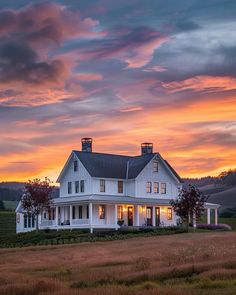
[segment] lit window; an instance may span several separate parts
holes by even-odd
[[[146,210],[146,217],[147,219],[151,219],[152,218],[152,214],[151,210],[153,210],[149,207],[147,207]]]
[[[118,220],[123,220],[123,206],[118,206],[117,209],[118,210],[117,215]]]
[[[105,219],[105,205],[100,205],[99,208],[99,219]]]
[[[154,182],[154,193],[159,193],[159,183],[158,182]]]
[[[104,179],[100,179],[100,192],[105,192],[105,180]]]
[[[123,181],[118,181],[118,193],[123,193]]]
[[[72,182],[68,182],[68,194],[71,194],[72,192]]]
[[[167,218],[168,220],[172,220],[172,208],[168,208],[167,211]]]
[[[76,159],[74,162],[74,172],[78,171],[78,161]]]
[[[84,191],[84,180],[81,180],[80,183],[80,192],[83,193]]]
[[[153,162],[153,172],[158,172],[158,162],[159,161],[155,160]]]
[[[79,219],[82,219],[82,206],[79,206]]]
[[[151,182],[147,182],[146,185],[146,191],[147,193],[151,193],[152,187],[152,183]]]
[[[79,193],[79,181],[75,181],[75,193]]]
[[[166,194],[166,183],[161,183],[161,194]]]

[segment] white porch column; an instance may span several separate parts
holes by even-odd
[[[218,223],[218,210],[219,209],[215,208],[215,225],[219,224]]]
[[[55,216],[56,226],[58,226],[58,206],[56,206],[55,209]]]
[[[93,233],[92,220],[92,203],[89,203],[89,221],[90,233]]]
[[[136,205],[135,208],[136,209],[135,212],[135,224],[136,226],[140,226],[139,223],[139,210],[140,206],[138,205]]]
[[[117,220],[118,222],[117,217],[117,204],[115,204],[114,207],[114,219],[115,229],[118,230],[118,227]]]
[[[196,213],[194,211],[193,216],[193,227],[195,230],[196,226]]]
[[[210,208],[207,208],[207,224],[210,224],[211,220],[210,215],[211,215]]]
[[[69,215],[70,219],[69,217],[70,223],[70,227],[72,224],[72,219],[73,215],[72,217],[73,213],[73,207],[74,206],[70,205],[70,211]]]
[[[154,226],[155,228],[156,224],[156,216],[155,212],[156,214],[155,210],[155,206],[153,206],[152,209],[152,226]]]

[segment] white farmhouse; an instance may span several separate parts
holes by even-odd
[[[48,228],[53,229],[90,229],[90,233],[95,229],[118,229],[121,223],[124,226],[167,226],[176,225],[178,219],[169,203],[171,199],[176,198],[183,183],[179,176],[166,160],[163,159],[159,153],[154,153],[152,143],[143,143],[141,146],[141,155],[137,156],[125,156],[92,152],[92,138],[82,138],[82,151],[72,151],[66,163],[57,180],[60,184],[60,196],[53,200],[53,208],[48,212],[44,212],[39,219],[39,228],[44,229]],[[16,231],[21,232],[30,231],[35,229],[35,223],[33,217],[24,213],[20,203],[16,209],[17,215]],[[208,219],[209,217],[210,208],[214,208],[216,213],[215,217],[217,223],[217,207],[208,207]]]

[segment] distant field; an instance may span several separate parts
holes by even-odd
[[[236,251],[235,244],[236,232],[208,232],[143,238],[135,238],[127,240],[106,242],[87,243],[68,245],[40,247],[32,247],[21,249],[0,249],[0,294],[14,295],[18,294],[31,295],[43,294],[64,295],[134,295],[165,295],[218,295],[222,294],[232,295],[236,294]]]
[[[6,209],[9,210],[15,210],[18,203],[18,201],[3,201]]]
[[[0,235],[3,234],[11,233],[15,233],[16,229],[15,212],[7,211],[0,211]]]

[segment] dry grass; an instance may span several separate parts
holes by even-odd
[[[71,294],[90,295],[98,295],[119,294],[123,295],[140,294],[164,294],[169,295],[208,294],[236,294],[236,232],[215,232],[213,233],[200,233],[150,237],[108,242],[87,243],[68,245],[11,249],[0,249],[0,294],[9,295],[44,295],[55,294],[67,295]]]

